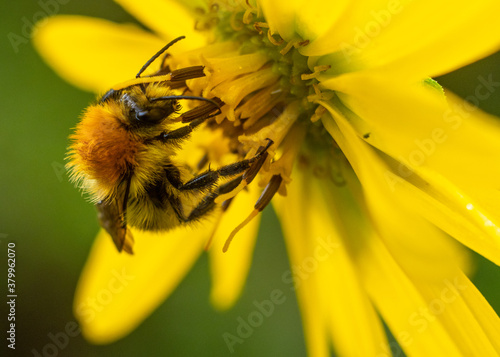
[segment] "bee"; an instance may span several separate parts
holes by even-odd
[[[189,167],[176,162],[175,155],[194,130],[210,119],[220,114],[223,103],[220,99],[175,94],[175,90],[186,89],[186,80],[205,76],[203,65],[172,70],[163,63],[159,71],[153,75],[141,77],[142,73],[173,44],[185,37],[181,36],[171,41],[146,62],[134,79],[117,85],[104,94],[97,102],[86,109],[70,140],[67,165],[71,179],[87,194],[96,205],[100,225],[109,233],[118,251],[133,254],[133,237],[128,226],[142,230],[160,232],[201,220],[215,207],[215,199],[220,195],[231,192],[242,180],[251,181],[268,156],[267,150],[272,144],[271,139],[266,147],[261,146],[254,156],[219,168],[215,170],[210,169],[190,177]],[[180,114],[182,99],[200,102],[199,106]],[[198,202],[193,202],[195,195],[199,195]],[[218,183],[222,179],[226,179],[223,184]]]

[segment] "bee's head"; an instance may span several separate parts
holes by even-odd
[[[100,105],[114,106],[119,113],[115,117],[125,126],[139,134],[141,132],[148,136],[176,121],[177,115],[181,110],[181,106],[178,100],[190,100],[207,102],[204,108],[200,106],[191,110],[196,112],[182,118],[182,122],[189,122],[195,119],[206,119],[220,114],[223,102],[218,99],[209,99],[204,97],[172,94],[172,90],[161,82],[135,85],[119,90],[110,89],[100,100]],[[213,111],[214,109],[218,110],[214,115]]]
[[[123,106],[126,113],[126,117],[129,122],[128,124],[134,127],[148,127],[155,126],[161,123],[172,115],[180,110],[180,105],[175,99],[175,97],[167,97],[170,99],[162,99],[171,94],[168,87],[153,84],[143,88],[140,86],[135,86],[122,92],[119,100]]]

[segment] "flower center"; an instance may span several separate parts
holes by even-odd
[[[315,102],[330,99],[334,93],[323,93],[319,90],[317,76],[331,66],[317,66],[311,70],[308,65],[308,57],[301,55],[299,49],[310,42],[306,39],[296,38],[286,43],[278,34],[273,34],[260,11],[248,2],[242,5],[226,1],[212,2],[209,12],[201,12],[195,27],[209,35],[209,44],[199,49],[167,58],[167,62],[171,70],[196,65],[204,65],[205,77],[189,80],[187,84],[191,94],[222,101],[222,114],[215,118],[216,124],[212,127],[224,130],[224,136],[230,139],[232,150],[247,158],[254,156],[270,139],[273,143],[269,151],[272,155],[267,163],[262,166],[260,184],[268,190],[272,190],[270,197],[276,192],[286,196],[286,186],[291,180],[292,167],[297,160],[301,164],[321,166],[312,168],[318,172],[328,172],[334,182],[342,181],[330,173],[335,172],[330,160],[318,160],[318,151],[326,154],[336,150],[331,138],[318,120],[326,110]],[[246,186],[244,179],[241,185],[230,193],[219,197],[219,202],[229,199]]]
[[[212,44],[172,59],[171,65],[174,69],[184,66],[198,64],[204,65],[207,77],[191,81],[189,85],[192,92],[207,97],[218,97],[225,103],[224,114],[218,118],[219,125],[225,118],[236,127],[241,126],[245,134],[253,133],[273,123],[284,112],[287,106],[294,105],[297,112],[294,122],[301,122],[308,133],[312,133],[316,143],[319,135],[331,144],[330,135],[321,135],[323,128],[321,124],[310,125],[318,120],[325,111],[323,107],[317,105],[316,101],[333,94],[321,93],[317,86],[319,82],[316,78],[321,72],[328,70],[331,66],[317,66],[311,71],[308,66],[308,57],[301,55],[298,49],[308,44],[309,40],[299,38],[286,42],[277,34],[272,34],[260,10],[253,6],[247,1],[243,4],[232,1],[211,1],[208,12],[201,11],[195,28],[208,33]]]

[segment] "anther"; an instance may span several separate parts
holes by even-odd
[[[206,76],[205,75],[204,70],[205,66],[190,66],[192,67],[188,67],[172,71],[170,81],[174,82],[177,81],[185,81],[185,80],[197,78]]]
[[[208,118],[213,111],[218,110],[220,115],[220,109],[224,104],[224,102],[218,98],[212,98],[212,100],[183,113],[180,118],[183,123],[187,123],[201,117],[205,117]]]

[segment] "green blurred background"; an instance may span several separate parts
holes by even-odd
[[[16,352],[6,348],[5,334],[0,340],[5,356],[35,356],[34,350],[41,354],[45,345],[52,342],[49,336],[63,332],[67,324],[75,320],[72,314],[72,300],[76,284],[98,227],[94,208],[83,200],[80,194],[68,181],[63,169],[67,138],[80,113],[94,98],[94,94],[80,91],[56,76],[42,61],[29,43],[19,45],[16,53],[7,36],[10,32],[22,36],[23,18],[31,22],[42,9],[36,1],[3,2],[0,14],[0,32],[3,36],[0,71],[2,75],[1,95],[2,121],[0,132],[0,276],[2,296],[0,320],[7,331],[6,282],[7,243],[16,243],[16,292],[18,296],[16,308]],[[126,338],[106,346],[89,345],[80,335],[70,338],[66,348],[55,351],[46,349],[46,356],[218,356],[230,355],[222,337],[223,332],[235,333],[239,316],[245,318],[254,310],[253,301],[267,300],[272,290],[283,287],[281,276],[289,267],[278,223],[273,212],[269,208],[265,212],[247,285],[235,309],[222,313],[214,311],[208,301],[210,282],[207,259],[203,256],[167,302]],[[289,292],[284,303],[241,345],[236,345],[235,356],[305,356],[305,351],[300,318],[294,295]],[[463,97],[473,95],[480,75],[486,78],[491,74],[494,80],[500,80],[500,54],[495,55],[437,80]],[[117,5],[109,1],[70,0],[66,5],[60,5],[59,14],[82,14],[124,22],[135,21]],[[500,312],[500,269],[476,255],[478,270],[474,281],[496,310]],[[479,103],[482,109],[500,116],[500,94],[497,90],[486,100]]]

